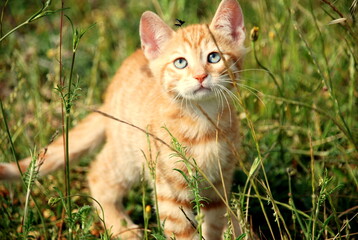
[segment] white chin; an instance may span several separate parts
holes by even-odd
[[[198,90],[190,94],[187,94],[183,95],[183,98],[190,100],[199,101],[205,101],[209,99],[211,99],[215,97],[215,95],[212,90],[203,88]]]

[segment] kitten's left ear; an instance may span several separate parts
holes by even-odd
[[[161,50],[166,42],[171,38],[174,32],[170,27],[161,20],[159,16],[152,12],[147,11],[142,14],[140,25],[140,34],[142,49],[145,55],[149,60],[154,59],[159,55]]]
[[[222,0],[210,25],[210,29],[217,32],[224,34],[222,35],[230,36],[232,39],[240,44],[242,44],[245,38],[245,34],[244,19],[242,11],[240,6],[237,0]]]

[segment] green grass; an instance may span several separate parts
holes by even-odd
[[[327,1],[260,0],[240,2],[244,12],[248,38],[246,44],[251,50],[246,57],[241,82],[238,86],[240,103],[237,108],[237,115],[241,119],[242,147],[233,187],[232,201],[233,211],[241,212],[249,234],[263,239],[356,239],[358,235],[357,205],[358,201],[358,155],[357,151],[358,141],[357,91],[358,67],[357,25],[349,8],[354,1],[336,1],[331,7]],[[0,162],[14,161],[30,155],[30,151],[46,146],[56,130],[62,131],[61,97],[55,89],[59,84],[59,54],[61,12],[55,12],[24,25],[0,42],[0,95],[14,148],[14,156],[2,113],[0,121]],[[69,0],[65,2],[65,13],[71,20],[75,28],[84,30],[93,25],[82,38],[77,48],[75,62],[72,68],[72,28],[70,22],[64,17],[62,52],[62,72],[67,84],[73,68],[73,81],[78,79],[81,90],[71,109],[70,125],[74,125],[88,113],[88,106],[99,106],[102,94],[122,61],[140,46],[138,28],[141,13],[147,10],[155,11],[174,27],[175,17],[186,21],[185,25],[201,22],[210,22],[219,2],[182,0],[98,1]],[[0,239],[20,239],[26,227],[26,234],[41,238],[57,239],[58,234],[69,239],[69,223],[63,224],[63,210],[66,206],[65,189],[64,170],[31,182],[31,198],[22,183],[0,183]],[[75,221],[72,226],[74,239],[104,238],[98,216],[89,207],[92,201],[84,195],[89,193],[85,180],[88,163],[94,156],[86,156],[78,166],[71,167],[70,192],[72,209],[76,210],[71,218]],[[42,7],[42,2],[17,0],[1,2],[1,36],[25,22]],[[155,214],[145,211],[147,205],[156,205],[150,201],[149,191],[143,185],[130,193],[127,200],[127,209],[138,223],[152,231],[157,231]],[[250,40],[250,30],[255,26],[259,27],[258,38],[255,42]],[[342,24],[328,24],[342,16],[348,20]],[[62,8],[60,2],[53,2],[48,9],[57,10]],[[27,224],[21,223],[25,215]],[[39,207],[36,211],[34,199]],[[154,238],[148,233],[148,239]]]

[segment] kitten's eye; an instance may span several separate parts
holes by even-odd
[[[209,63],[218,63],[221,59],[220,54],[217,52],[213,52],[208,55],[208,59],[207,59]]]
[[[174,66],[179,69],[184,69],[188,64],[187,60],[184,58],[179,58],[174,61]]]

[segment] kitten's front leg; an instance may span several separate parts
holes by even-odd
[[[192,211],[192,206],[191,202],[189,198],[189,194],[186,196],[185,192],[187,192],[186,185],[180,183],[180,181],[173,182],[167,179],[162,179],[158,181],[158,178],[156,182],[157,186],[157,194],[158,208],[161,224],[164,224],[164,230],[165,234],[168,239],[187,240],[193,240],[198,239],[197,232],[195,226],[195,217]]]
[[[222,235],[223,235],[224,228],[226,227],[228,220],[225,216],[226,212],[226,206],[224,202],[220,199],[216,199],[218,200],[212,200],[208,203],[205,203],[205,206],[201,208],[202,212],[204,216],[203,231],[203,235],[205,239],[206,240],[216,240],[223,239]]]
[[[228,170],[226,170],[222,180],[217,180],[215,183],[215,180],[213,184],[222,197],[219,197],[215,191],[211,188],[203,187],[202,196],[205,196],[209,201],[204,203],[204,205],[201,209],[203,214],[204,214],[203,233],[205,240],[215,240],[224,239],[223,234],[224,230],[228,227],[229,223],[232,227],[233,235],[237,237],[241,234],[241,229],[235,216],[232,216],[232,214],[228,208],[230,204],[229,202],[224,202],[223,198],[224,199],[228,198],[229,194],[228,190],[231,188],[232,172]],[[227,215],[230,214],[230,217]]]

